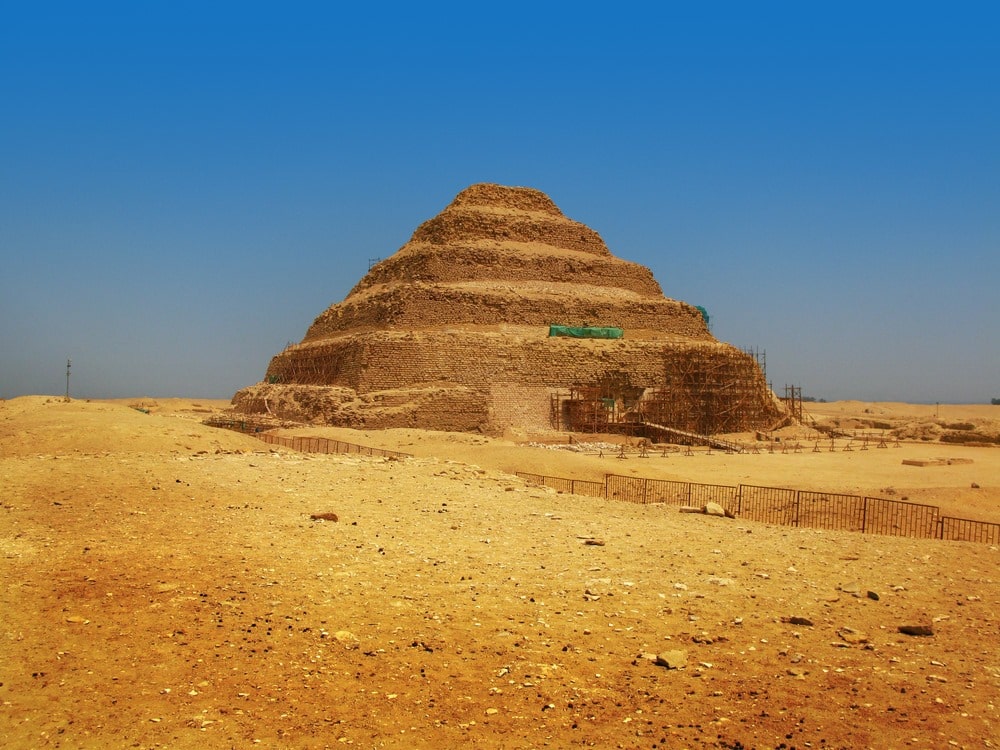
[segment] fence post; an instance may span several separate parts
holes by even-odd
[[[863,499],[861,533],[865,533],[867,526],[867,521],[868,501],[869,499],[866,495]]]

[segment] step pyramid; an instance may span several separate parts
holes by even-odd
[[[713,338],[701,309],[665,296],[649,268],[614,256],[596,231],[566,217],[546,194],[531,188],[476,184],[462,191],[441,213],[420,225],[402,248],[370,269],[345,298],[319,315],[301,340],[273,357],[262,382],[239,391],[232,399],[236,412],[269,414],[291,420],[370,428],[400,427],[500,433],[508,429],[574,428],[589,408],[573,401],[597,404],[600,419],[642,421],[640,401],[656,412],[650,420],[690,430],[693,415],[706,411],[739,412],[739,429],[757,429],[775,420],[781,410],[754,358]],[[590,338],[595,328],[610,329],[621,338]],[[739,394],[725,394],[737,380]],[[579,337],[549,335],[565,332]]]

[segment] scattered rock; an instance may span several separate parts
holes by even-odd
[[[655,665],[666,667],[668,669],[679,669],[685,667],[687,662],[687,651],[677,650],[660,653],[656,656]]]
[[[807,618],[799,616],[790,616],[792,617],[783,618],[783,621],[793,625],[812,627],[814,625],[813,621]]]
[[[605,541],[598,539],[586,539],[583,544],[590,546],[605,546]]]
[[[359,645],[359,640],[357,636],[348,631],[341,630],[334,633],[334,638],[343,645],[346,649],[356,649]]]
[[[837,631],[838,636],[847,643],[852,644],[861,644],[869,642],[868,636],[864,633],[849,627],[843,627]]]
[[[706,582],[712,584],[720,586],[728,586],[734,583],[734,579],[730,578],[714,576],[711,576],[706,579]]]
[[[678,510],[681,513],[703,513],[703,508],[696,506],[680,506]]]
[[[879,601],[880,597],[876,592],[868,590],[866,596],[871,600],[875,601]]]
[[[729,641],[725,636],[712,636],[705,633],[691,637],[692,643],[708,645],[715,643]]]
[[[900,633],[912,636],[924,637],[933,636],[933,631],[931,627],[927,625],[902,625],[897,628]]]
[[[707,515],[718,517],[726,517],[726,509],[718,503],[710,502],[704,505],[703,512]]]
[[[326,512],[322,513],[311,514],[310,517],[311,520],[318,520],[336,522],[340,520],[337,514],[332,512]]]

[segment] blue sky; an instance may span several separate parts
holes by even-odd
[[[72,394],[81,397],[181,396],[224,397],[262,378],[269,360],[360,279],[372,258],[388,257],[467,185],[481,181],[530,186],[547,192],[566,215],[599,231],[615,255],[650,266],[667,296],[707,307],[720,340],[766,350],[768,376],[778,390],[791,383],[816,398],[986,403],[1000,393],[1000,11],[992,3],[369,3],[152,2],[20,3],[0,2],[0,397],[65,391],[65,358],[73,358]]]

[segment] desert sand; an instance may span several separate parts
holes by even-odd
[[[793,748],[1000,747],[1000,630],[996,618],[1000,550],[996,546],[779,527],[565,494],[525,484],[512,471],[601,480],[607,472],[725,484],[746,483],[907,498],[965,517],[1000,523],[1000,446],[939,441],[950,425],[990,438],[1000,423],[1000,407],[841,403],[806,405],[811,417],[859,437],[906,429],[898,444],[847,451],[807,428],[785,428],[781,440],[802,450],[737,454],[672,451],[567,450],[568,435],[508,435],[504,438],[410,430],[363,431],[301,426],[286,433],[322,435],[414,454],[404,460],[298,453],[200,423],[228,403],[169,399],[96,402],[36,396],[0,402],[0,547],[3,563],[0,744],[12,748],[452,747]],[[911,466],[902,459],[965,458],[952,465]],[[930,635],[905,635],[900,626],[920,626]]]

